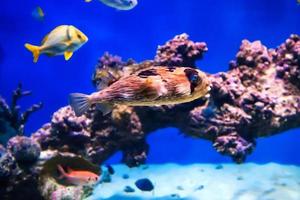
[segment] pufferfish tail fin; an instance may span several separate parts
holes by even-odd
[[[76,115],[76,116],[80,116],[84,114],[87,111],[91,104],[89,99],[89,95],[78,93],[73,93],[71,94],[70,95],[69,102],[74,111]]]
[[[34,58],[33,62],[36,63],[38,60],[40,53],[40,47],[38,46],[32,45],[28,43],[26,43],[25,46],[28,50],[32,52]]]

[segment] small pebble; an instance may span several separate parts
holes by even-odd
[[[122,177],[124,179],[128,179],[129,177],[129,175],[127,174],[123,174]]]
[[[239,176],[238,175],[237,180],[243,180],[245,179],[241,176]]]
[[[148,169],[150,167],[147,165],[143,165],[140,167],[144,170]]]
[[[180,195],[178,194],[171,194],[171,197],[176,198],[180,198]]]
[[[183,190],[185,189],[181,186],[177,186],[177,188],[176,186],[177,190]]]
[[[133,188],[129,186],[125,186],[124,191],[124,192],[128,193],[132,193],[135,192],[134,188]]]
[[[214,168],[218,170],[223,169],[223,166],[221,164],[218,165]]]
[[[204,189],[204,185],[201,185],[199,186],[194,190],[200,190]]]

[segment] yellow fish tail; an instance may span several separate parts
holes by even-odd
[[[36,63],[38,60],[40,53],[40,47],[38,46],[33,45],[26,43],[25,46],[28,50],[32,52],[34,58],[33,62]]]

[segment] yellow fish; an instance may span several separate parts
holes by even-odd
[[[118,104],[133,106],[146,106],[169,105],[189,102],[204,96],[210,91],[210,83],[205,73],[200,71],[200,70],[187,67],[157,67],[152,67],[138,71],[132,74],[121,78],[102,90],[88,95],[77,93],[70,94],[70,104],[77,116],[82,115],[91,105],[96,104],[104,115],[110,112],[113,105]]]
[[[45,15],[41,7],[40,8],[39,6],[35,8],[32,12],[32,16],[36,19],[40,21],[44,20]]]
[[[71,25],[62,25],[57,27],[48,34],[46,35],[42,41],[41,46],[37,46],[26,43],[25,46],[28,50],[32,52],[34,58],[33,62],[37,62],[38,59],[40,54],[45,54],[51,56],[60,55],[64,55],[65,59],[65,60],[69,60],[73,54],[73,52],[80,48],[83,44],[85,44],[88,40],[87,36],[78,29],[75,27]]]

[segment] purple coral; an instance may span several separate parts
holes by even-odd
[[[41,150],[39,143],[36,142],[30,138],[25,136],[15,136],[8,141],[7,145],[7,149],[15,158],[19,163],[31,163],[37,160],[40,154]]]
[[[168,41],[165,45],[161,46],[159,46],[156,53],[155,60],[154,60],[157,65],[168,66],[187,66],[191,67],[195,66],[196,59],[197,60],[202,58],[204,53],[208,50],[206,43],[202,42],[194,42],[190,40],[189,41],[189,36],[187,34],[183,33],[183,34],[175,36],[172,40]]]
[[[226,154],[231,156],[235,162],[240,163],[244,162],[247,155],[251,153],[255,145],[255,144],[244,139],[236,133],[232,133],[227,135],[217,137],[213,145],[217,150],[219,152],[223,154]]]
[[[298,89],[300,89],[300,37],[297,35],[291,35],[278,49],[276,54],[274,55],[274,59],[277,63],[277,72],[279,77],[284,79],[287,80],[293,84],[297,86]]]
[[[0,183],[3,182],[7,182],[12,175],[13,175],[15,170],[16,170],[17,166],[15,158],[10,154],[8,153],[4,153],[0,158]],[[0,193],[1,195],[1,190]]]
[[[130,59],[126,62],[122,61],[122,58],[118,56],[109,54],[108,52],[105,52],[103,56],[100,57],[96,66],[95,71],[92,77],[92,82],[95,87],[99,87],[99,85],[103,82],[107,82],[108,86],[120,78],[123,74],[123,70],[124,66],[126,66],[134,64],[135,62],[134,60]]]

